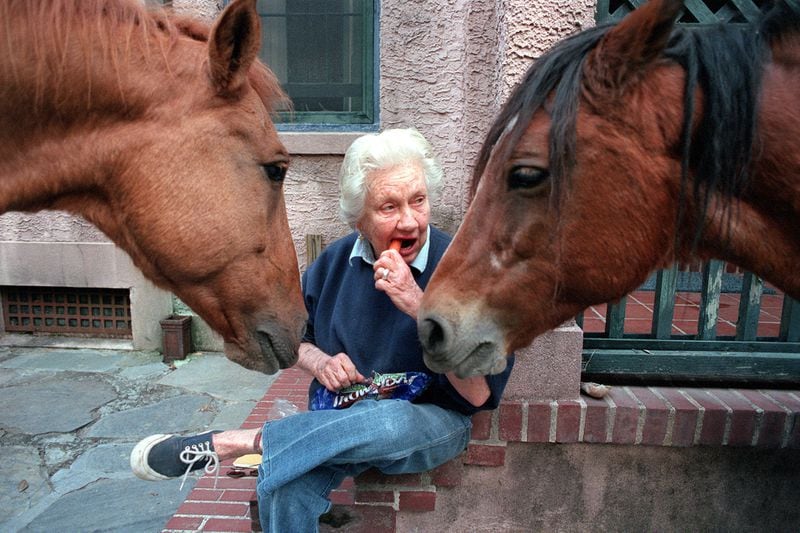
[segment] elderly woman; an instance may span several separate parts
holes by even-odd
[[[436,467],[461,453],[469,441],[472,413],[497,407],[513,363],[500,375],[462,379],[452,375],[433,374],[425,367],[417,334],[416,316],[422,292],[451,238],[429,224],[431,202],[441,189],[442,172],[423,136],[414,129],[397,129],[360,137],[346,153],[340,178],[340,213],[355,232],[330,244],[303,276],[303,291],[309,316],[305,338],[299,349],[299,366],[314,377],[308,395],[313,410],[266,423],[261,430],[238,430],[190,436],[154,435],[138,443],[131,456],[132,470],[142,479],[165,479],[247,453],[263,453],[257,485],[260,519],[264,531],[316,531],[320,515],[330,510],[329,493],[348,476],[354,476],[373,466],[388,474],[421,472]],[[378,394],[368,394],[366,384],[358,393],[336,396],[336,392],[370,382],[387,373],[400,373],[400,378],[371,389]],[[415,382],[428,385],[422,390],[398,387],[397,382]]]

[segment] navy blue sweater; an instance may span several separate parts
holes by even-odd
[[[431,403],[469,415],[483,409],[495,409],[499,403],[513,364],[512,356],[504,373],[486,377],[492,394],[483,406],[476,408],[459,395],[444,375],[432,373],[424,364],[421,345],[418,338],[416,321],[398,309],[384,292],[375,289],[372,266],[360,258],[354,258],[352,266],[348,260],[357,235],[353,233],[328,246],[302,277],[304,297],[309,316],[306,333],[303,340],[312,343],[330,356],[342,352],[347,354],[362,374],[369,377],[373,371],[381,373],[415,371],[428,373],[434,377],[432,384],[417,401]],[[423,273],[412,270],[417,284],[424,290],[436,265],[449,245],[450,239],[444,232],[431,227],[428,263]],[[314,392],[322,386],[315,378],[309,387],[309,398],[313,398]]]

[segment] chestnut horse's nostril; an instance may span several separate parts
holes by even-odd
[[[283,369],[291,367],[296,361],[297,356],[290,339],[280,331],[260,326],[256,330],[256,339],[261,349],[262,355],[270,366],[276,366],[278,368]]]
[[[432,355],[439,354],[446,351],[449,344],[449,336],[445,327],[440,321],[433,317],[428,317],[419,322],[418,329],[422,345],[426,352]]]

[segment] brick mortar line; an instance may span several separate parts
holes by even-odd
[[[766,411],[751,401],[737,389],[731,389],[731,392],[736,396],[748,403],[755,412],[755,425],[751,439],[750,446],[755,447],[758,442],[765,416],[764,413]]]
[[[431,474],[432,470],[431,470],[420,473],[420,480],[421,482],[419,486],[430,486],[435,488],[435,484],[433,482]]]
[[[474,445],[481,446],[481,445],[497,447],[501,446],[505,446],[509,442],[514,442],[498,438],[494,439],[490,437],[491,438],[485,439],[474,439],[470,438],[468,445]]]
[[[657,387],[648,387],[648,389],[666,405],[668,410],[667,417],[667,425],[664,438],[661,445],[664,446],[672,446],[675,421],[677,414],[677,410],[666,397],[665,397],[658,391]]]
[[[610,395],[606,395],[606,400],[608,404],[608,409],[606,415],[606,443],[613,443],[613,432],[616,420],[616,411],[617,407]]]
[[[521,416],[522,416],[520,433],[521,431],[521,442],[528,442],[528,428],[529,406],[529,402],[526,400],[524,400],[521,405]]]
[[[248,488],[249,489],[231,488],[221,489],[205,488],[193,489],[192,493],[196,490],[203,491],[218,491],[224,493],[228,492],[237,493],[235,492],[242,493],[247,493],[251,492],[255,489],[255,485],[252,489]],[[194,501],[189,498],[193,494],[190,492],[185,501]],[[200,500],[203,501],[208,501],[206,500]]]
[[[499,440],[499,436],[500,416],[499,414],[500,410],[498,404],[498,408],[493,411],[490,416],[490,424],[489,439],[487,440],[495,441]]]
[[[733,420],[733,409],[723,401],[712,393],[710,390],[705,390],[706,394],[721,404],[726,410],[725,422],[725,426],[723,431],[722,446],[727,446],[729,441]]]
[[[187,499],[182,503],[205,504],[232,504],[245,503],[249,501],[249,494],[245,495],[240,495],[245,497],[241,499],[231,500],[223,500],[219,499],[215,500],[205,500]]]
[[[550,407],[550,417],[549,424],[548,443],[555,443],[557,435],[557,419],[559,403],[558,401],[551,401],[549,405]]]
[[[353,504],[354,506],[377,507],[382,507],[391,508],[395,512],[399,512],[399,494],[397,490],[393,490],[393,502],[357,502]]]
[[[693,405],[697,410],[697,415],[695,423],[695,431],[693,436],[692,445],[694,446],[699,444],[702,433],[703,424],[705,412],[705,408],[698,402],[687,392],[682,389],[678,389],[678,393]]]
[[[357,501],[352,504],[347,505],[349,506],[356,507],[367,507],[382,508],[391,509],[393,513],[397,513],[403,510],[410,511],[414,511],[408,508],[404,509],[400,509],[399,494],[397,491],[394,491],[394,500],[391,502],[361,502]]]
[[[647,413],[647,409],[643,402],[640,401],[628,386],[625,386],[621,389],[637,404],[637,418],[636,433],[633,445],[641,445],[643,438],[643,434]]]

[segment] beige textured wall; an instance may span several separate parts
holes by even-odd
[[[105,242],[109,240],[97,228],[79,217],[75,217],[61,211],[45,211],[37,213],[29,213],[11,212],[0,215],[0,241],[27,242]]]

